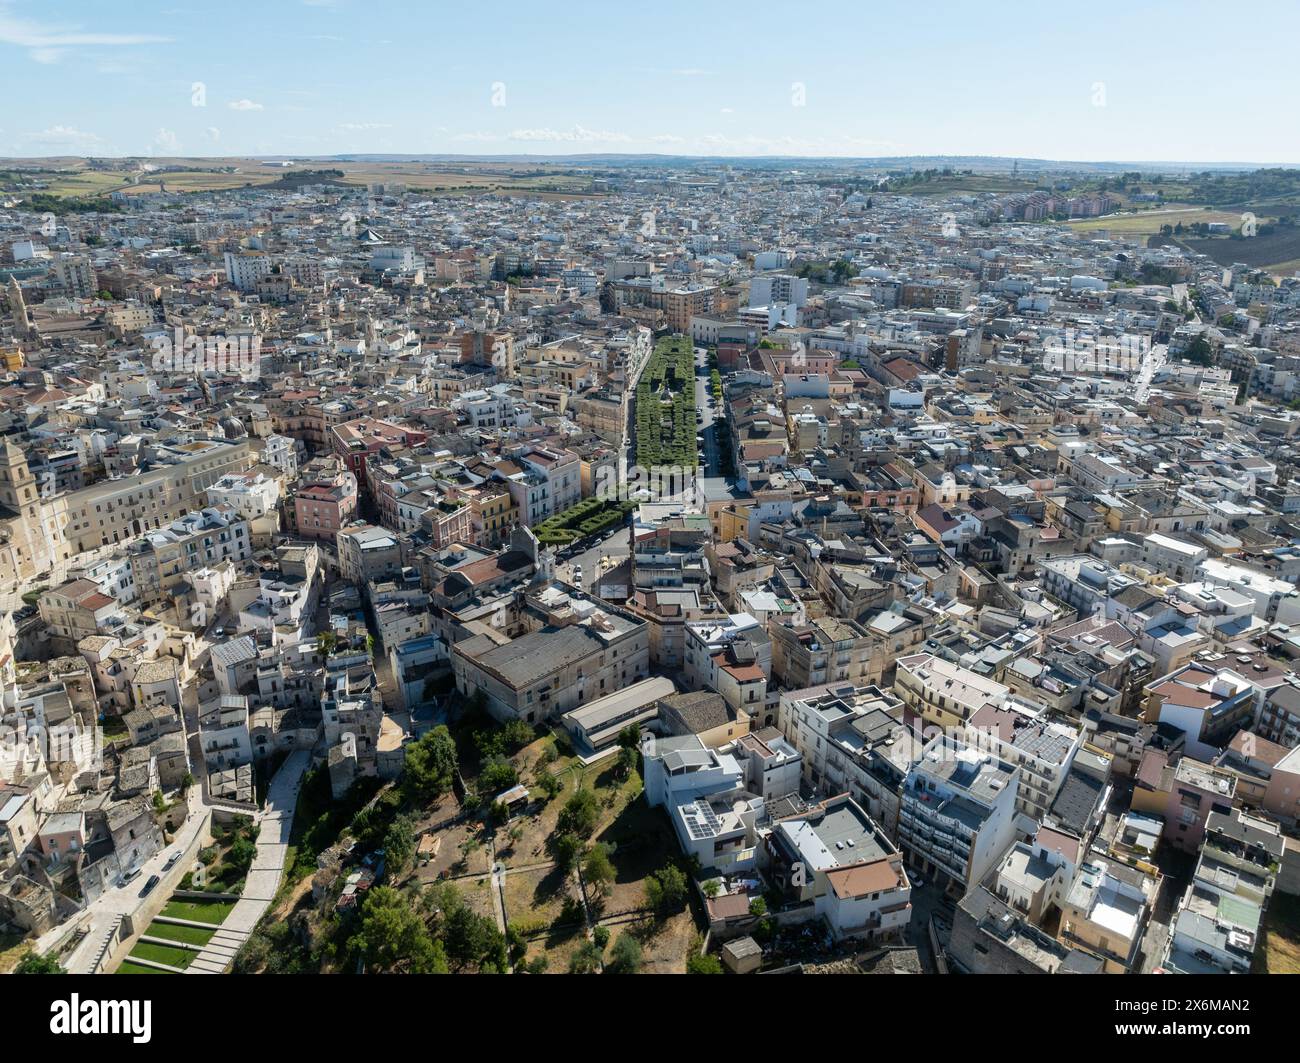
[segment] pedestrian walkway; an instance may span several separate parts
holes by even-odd
[[[300,749],[289,756],[271,781],[266,805],[258,817],[259,830],[254,861],[249,870],[240,899],[187,970],[187,974],[215,974],[224,973],[275,897],[283,877],[290,833],[299,790],[310,763],[310,753]]]

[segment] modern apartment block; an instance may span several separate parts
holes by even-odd
[[[993,755],[965,745],[960,740],[938,735],[927,744],[919,761],[912,767],[903,786],[898,829],[899,843],[907,857],[909,865],[934,876],[945,888],[959,893],[982,881],[1015,840],[1019,768]]]
[[[1084,738],[1081,729],[1042,710],[1037,710],[1009,700],[1000,705],[988,704],[976,711],[965,724],[962,733],[965,740],[980,748],[985,748],[1021,769],[1016,807],[1035,820],[1041,820],[1059,794]]]
[[[895,696],[876,687],[854,687],[850,685],[831,685],[781,694],[778,725],[801,756],[805,783],[813,793],[829,796],[847,792],[892,838],[896,838],[902,785],[915,761],[920,757],[925,741],[903,722],[903,706]]]

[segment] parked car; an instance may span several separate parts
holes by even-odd
[[[142,898],[146,896],[157,886],[160,881],[160,875],[154,874],[149,877],[139,894]]]
[[[163,869],[164,871],[168,871],[177,863],[181,856],[181,852],[177,851],[170,856],[165,863]]]
[[[127,885],[139,876],[142,870],[138,867],[124,874],[122,881],[122,885]]]

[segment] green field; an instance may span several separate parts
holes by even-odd
[[[63,197],[80,197],[104,195],[127,186],[129,182],[128,175],[123,173],[85,170],[78,172],[59,173],[53,177],[45,191],[52,195]]]
[[[120,974],[147,974],[160,975],[168,973],[157,969],[132,963],[128,960],[122,963],[117,969],[115,973]]]
[[[141,174],[138,183],[121,188],[125,192],[132,195],[159,192],[161,181],[169,192],[206,192],[269,184],[275,180],[275,176],[266,174],[224,173],[209,171],[185,171],[161,174]]]
[[[234,907],[234,902],[208,901],[189,901],[173,899],[169,901],[160,914],[164,916],[219,925]]]
[[[146,942],[138,942],[128,956],[165,964],[182,969],[186,969],[199,953],[190,950],[159,945]]]
[[[155,921],[146,929],[145,934],[149,936],[183,942],[200,946],[206,944],[215,932],[215,928],[209,929],[171,924]]]

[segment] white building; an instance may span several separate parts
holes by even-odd
[[[911,769],[903,788],[899,822],[899,839],[910,865],[938,875],[945,885],[955,884],[963,891],[983,880],[1015,840],[1019,769],[994,755],[971,748],[958,740],[939,735],[928,743],[920,761]]]
[[[1295,585],[1269,575],[1265,572],[1218,558],[1206,558],[1197,567],[1197,573],[1204,582],[1229,587],[1253,599],[1255,615],[1272,623],[1291,624],[1300,623],[1300,592]]]
[[[249,291],[256,287],[258,281],[270,274],[272,269],[271,257],[263,252],[249,251],[245,252],[224,252],[224,263],[228,284],[240,291]]]
[[[800,901],[812,901],[818,915],[824,918],[837,939],[891,935],[902,931],[911,918],[910,885],[901,854],[875,822],[846,794],[829,800],[805,814],[778,820],[764,841],[771,865],[770,878],[787,894]]]
[[[261,460],[291,478],[297,475],[298,467],[298,441],[290,437],[279,435],[272,435],[265,438]]]
[[[241,517],[251,522],[275,510],[280,496],[280,485],[278,481],[267,477],[260,473],[226,474],[207,488],[209,505],[229,505]]]

